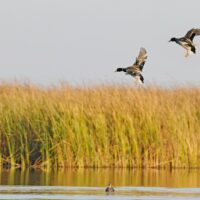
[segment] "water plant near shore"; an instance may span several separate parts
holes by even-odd
[[[200,89],[192,87],[174,88],[169,89],[150,86],[146,88],[135,88],[124,86],[107,86],[81,87],[61,86],[43,89],[36,86],[19,84],[0,84],[0,163],[2,167],[18,167],[22,168],[31,167],[45,168],[70,167],[155,167],[159,168],[164,167],[200,167]]]

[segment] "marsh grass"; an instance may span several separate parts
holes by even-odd
[[[49,168],[68,167],[154,167],[158,168],[169,167],[200,167],[200,89],[190,87],[165,89],[157,87],[137,88],[118,86],[103,86],[87,88],[66,86],[44,89],[35,86],[18,84],[0,84],[0,164],[4,167],[19,167],[23,169],[27,167]]]

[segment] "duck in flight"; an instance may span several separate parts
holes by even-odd
[[[186,51],[185,57],[187,57],[191,54],[194,53],[195,55],[196,51],[195,44],[193,42],[194,37],[200,35],[200,29],[196,29],[194,28],[190,30],[189,30],[184,37],[178,38],[176,38],[174,37],[169,40],[169,42],[175,42],[181,46],[185,49],[186,49],[187,53]]]
[[[141,73],[142,73],[143,68],[147,58],[147,54],[146,49],[142,47],[141,49],[140,47],[140,51],[138,56],[135,61],[133,65],[125,68],[118,68],[117,67],[116,72],[120,72],[122,71],[129,75],[133,76],[136,80],[136,84],[137,83],[139,82],[144,83],[144,79]]]
[[[105,190],[105,192],[114,192],[115,191],[111,184],[112,183],[109,183]]]

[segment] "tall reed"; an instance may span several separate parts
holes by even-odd
[[[101,86],[88,88],[82,87],[61,86],[44,89],[35,86],[18,84],[0,84],[0,162],[1,166],[16,167],[26,168],[31,166],[34,167],[52,168],[63,167],[159,167],[200,167],[200,88],[194,88],[190,87],[165,89],[157,87],[140,88],[136,88],[121,86]]]

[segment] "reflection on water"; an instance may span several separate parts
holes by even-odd
[[[196,199],[200,199],[200,170],[174,170],[170,171],[166,170],[139,170],[133,169],[129,170],[125,169],[74,169],[72,170],[68,170],[48,171],[48,172],[32,170],[23,171],[17,170],[4,170],[0,171],[0,200],[5,199],[35,199],[39,200],[46,199],[68,199],[72,200],[81,199],[112,199],[110,200],[118,199],[122,200],[137,199],[145,199],[149,200],[162,199],[164,200],[169,199],[173,200],[182,199],[186,199],[191,200]],[[114,186],[116,191],[112,194],[105,194],[105,187],[110,181]]]
[[[4,170],[0,171],[0,185],[41,185],[68,186],[95,186],[99,187],[106,186],[110,182],[115,186],[129,186],[168,187],[189,187],[194,188],[200,187],[200,170],[183,170],[181,169],[169,171],[167,170],[155,170],[119,169],[73,169],[69,170],[65,170],[51,171],[46,172],[38,170],[29,170],[25,171],[15,170]]]

